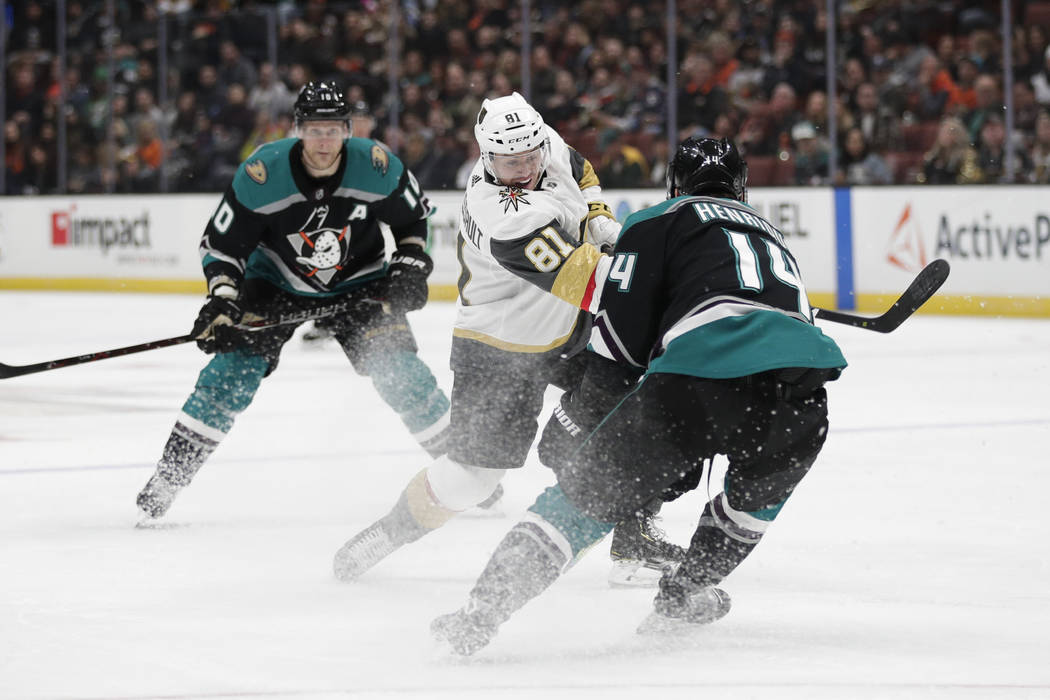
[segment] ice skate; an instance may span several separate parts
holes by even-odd
[[[619,523],[614,530],[610,552],[613,566],[608,579],[612,587],[655,587],[665,572],[673,572],[685,556],[684,548],[667,541],[666,534],[655,524],[659,517],[650,509],[643,509],[637,513],[636,517]]]
[[[688,579],[680,574],[661,579],[660,591],[654,602],[654,609],[636,630],[640,634],[663,633],[685,631],[695,629],[700,625],[708,624],[724,617],[730,611],[731,599],[726,592],[713,586],[704,586]]]
[[[466,656],[472,655],[489,644],[496,634],[497,630],[495,626],[484,621],[480,615],[462,609],[453,613],[444,615],[437,618],[431,623],[431,633],[438,642],[447,643],[453,652],[459,655]]]
[[[376,522],[347,541],[335,554],[333,565],[334,574],[338,580],[346,582],[353,581],[402,546],[403,542],[398,542],[391,536],[385,517]]]
[[[149,519],[156,519],[162,517],[167,512],[174,500],[180,488],[170,482],[158,472],[153,475],[136,498],[137,508]]]

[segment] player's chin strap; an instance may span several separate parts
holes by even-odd
[[[76,365],[192,342],[196,339],[193,333],[114,349],[95,352],[61,359],[19,366],[0,363],[0,379],[4,379]],[[279,326],[326,318],[346,313],[356,308],[383,302],[373,299],[364,299],[351,302],[343,301],[312,309],[283,314],[275,319],[265,319],[241,322],[236,328],[248,331],[260,331]]]

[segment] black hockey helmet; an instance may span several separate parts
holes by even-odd
[[[342,91],[337,88],[333,83],[322,81],[313,81],[304,85],[300,90],[294,106],[294,121],[297,126],[306,121],[340,121],[349,122],[351,109]]]
[[[669,164],[667,171],[668,198],[680,195],[707,195],[731,198],[743,202],[747,201],[747,180],[748,170],[746,162],[733,142],[727,139],[699,138],[691,137],[680,144]]]

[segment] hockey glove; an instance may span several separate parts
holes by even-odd
[[[433,269],[433,262],[429,255],[418,245],[404,245],[396,250],[391,259],[388,269],[388,277],[387,300],[393,312],[402,313],[419,309],[426,304],[428,297],[427,279]]]
[[[586,240],[594,244],[602,253],[609,254],[615,247],[622,226],[612,215],[608,205],[603,202],[588,202],[589,207]]]
[[[540,462],[551,469],[558,469],[569,461],[600,420],[600,416],[596,418],[585,411],[577,395],[572,392],[565,392],[553,412],[544,429],[537,448]]]
[[[541,463],[550,468],[557,470],[568,462],[605,417],[635,385],[639,375],[635,369],[625,367],[587,350],[586,359],[587,366],[579,387],[572,391],[565,392],[544,429],[538,448],[538,452]]]
[[[199,348],[206,353],[229,352],[237,348],[237,335],[233,327],[242,320],[244,313],[237,301],[237,289],[227,285],[222,285],[215,288],[200,311],[191,332],[195,339]]]

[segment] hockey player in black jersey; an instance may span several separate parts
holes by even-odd
[[[668,201],[633,214],[625,221],[600,298],[582,389],[566,396],[545,429],[540,449],[564,453],[566,443],[583,442],[571,458],[554,462],[559,484],[546,490],[498,546],[461,610],[435,619],[431,631],[460,654],[471,654],[486,645],[512,613],[541,592],[618,521],[655,497],[672,498],[699,485],[704,464],[720,453],[729,459],[723,490],[706,503],[682,565],[662,577],[652,612],[639,629],[640,633],[711,622],[729,612],[729,596],[717,586],[752,551],[821,450],[828,427],[825,382],[837,378],[846,363],[836,344],[816,327],[796,262],[778,231],[746,204],[747,165],[729,140],[690,139],[679,146],[668,169]]]
[[[430,206],[413,175],[397,157],[369,139],[351,137],[351,110],[342,93],[331,83],[311,82],[301,89],[293,109],[297,135],[260,146],[239,168],[203,233],[200,250],[208,295],[192,329],[201,349],[214,356],[200,375],[175,424],[155,472],[137,498],[138,508],[151,519],[165,514],[179,490],[186,487],[253,398],[262,380],[276,369],[282,348],[297,326],[283,325],[270,330],[250,332],[235,329],[237,323],[256,317],[270,318],[344,301],[349,309],[330,320],[329,326],[357,373],[368,376],[382,399],[395,410],[418,443],[434,456],[443,453],[450,404],[428,367],[416,356],[417,346],[404,314],[426,304],[432,262],[426,251]],[[379,222],[389,224],[396,247],[388,264]]]

